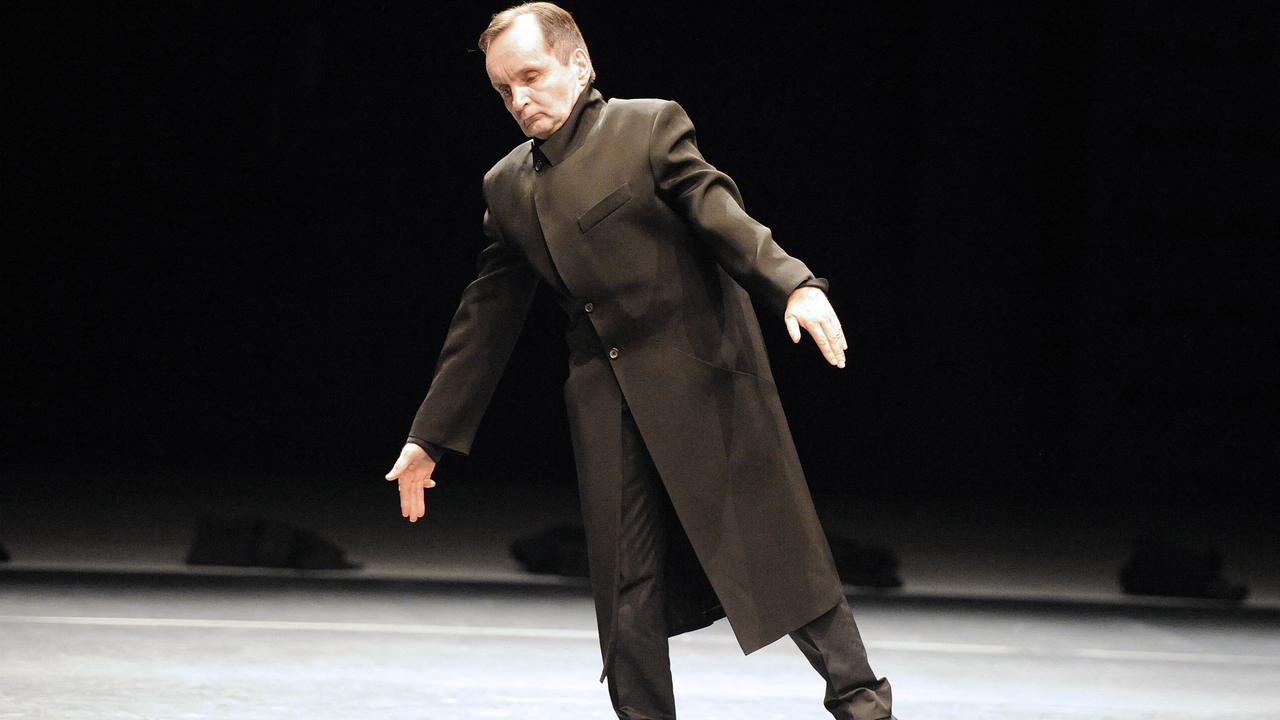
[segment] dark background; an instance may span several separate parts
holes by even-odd
[[[1280,316],[1275,258],[1279,227],[1280,4],[998,3],[921,2],[800,4],[769,10],[738,3],[573,3],[606,96],[675,98],[696,122],[703,154],[737,180],[749,209],[789,252],[832,281],[832,298],[852,339],[848,369],[826,367],[812,343],[791,347],[779,319],[762,316],[785,406],[812,486],[894,496],[1167,499],[1248,504],[1272,499],[1280,465]],[[378,482],[399,451],[481,242],[481,174],[523,137],[488,85],[475,39],[499,4],[270,2],[236,8],[218,3],[161,3],[91,11],[52,8],[4,21],[5,169],[3,458],[11,493],[56,473],[205,471],[235,474],[292,473]],[[496,483],[573,477],[560,393],[565,359],[552,304],[539,303],[467,460],[451,461],[445,471]]]

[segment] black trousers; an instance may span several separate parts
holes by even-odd
[[[669,499],[625,402],[623,406],[623,456],[624,475],[619,556],[620,588],[614,659],[607,679],[610,697],[618,717],[627,720],[668,720],[676,717],[663,605],[664,593],[662,569],[667,550],[667,530],[676,519]],[[877,678],[868,664],[865,648],[846,600],[842,597],[837,605],[789,635],[826,683],[824,706],[837,720],[877,720],[891,715],[891,686],[885,678]]]

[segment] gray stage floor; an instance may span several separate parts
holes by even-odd
[[[599,656],[589,595],[581,585],[354,580],[314,578],[10,571],[0,574],[0,718],[433,718],[612,718],[605,687],[597,683]],[[876,670],[894,681],[897,713],[904,720],[964,718],[1280,718],[1280,616],[1275,611],[876,596],[851,599]],[[742,656],[725,621],[673,640],[672,657],[681,719],[823,718],[821,682],[787,638],[750,656]]]

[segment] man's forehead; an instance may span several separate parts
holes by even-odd
[[[505,30],[492,40],[486,53],[486,70],[492,79],[504,72],[516,73],[527,67],[543,65],[550,59],[539,24],[533,15],[526,14],[519,17]]]

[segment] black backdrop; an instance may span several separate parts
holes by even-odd
[[[818,3],[763,9],[737,3],[572,3],[607,96],[676,98],[696,122],[704,154],[738,180],[750,212],[771,227],[781,245],[833,281],[833,299],[852,337],[849,369],[828,369],[812,346],[790,347],[778,318],[763,318],[784,403],[812,483],[882,493],[1224,497],[1270,497],[1280,463],[1276,243],[1280,228],[1277,113],[1280,17],[1276,3],[1184,7],[1163,3]],[[5,200],[3,469],[17,473],[198,469],[222,472],[366,473],[376,483],[403,441],[480,242],[481,174],[521,137],[488,85],[474,40],[497,5],[253,3],[168,3],[5,19]],[[564,358],[552,306],[538,305],[474,448],[490,481],[572,471],[560,397]]]

